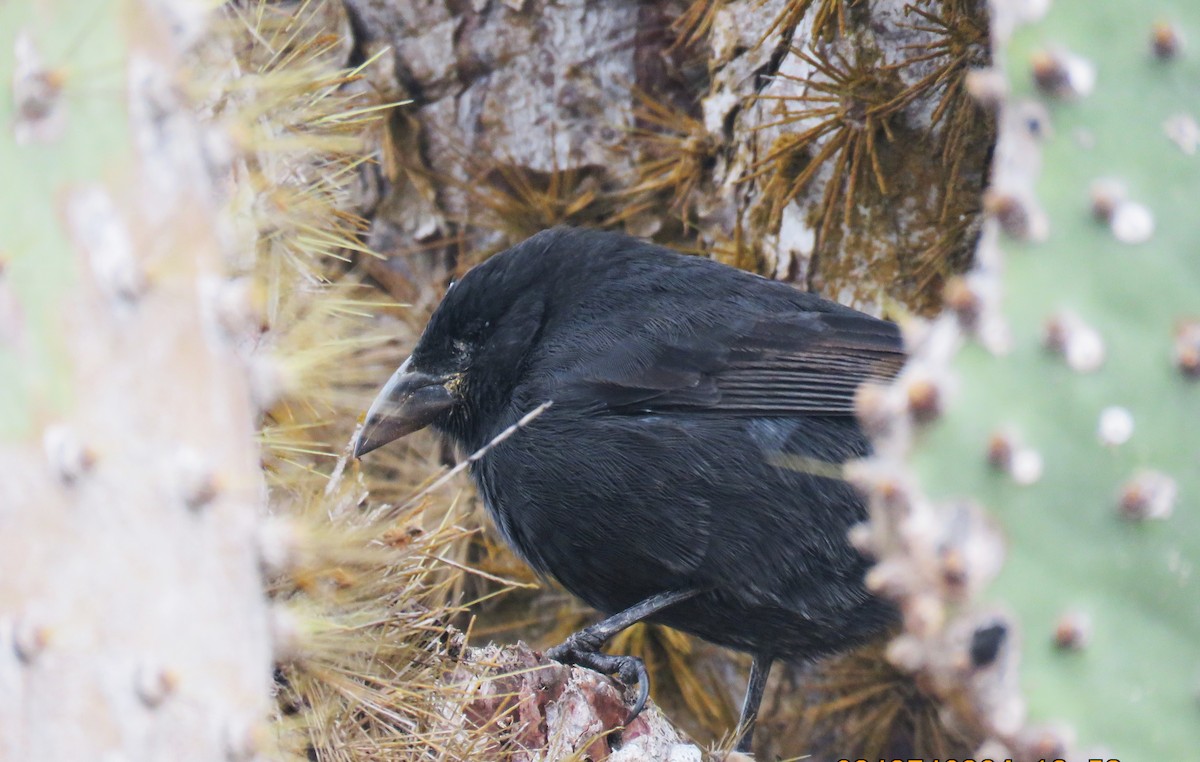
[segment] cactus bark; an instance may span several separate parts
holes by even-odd
[[[197,123],[179,68],[184,55],[205,33],[206,12],[186,0],[129,0],[86,4],[52,0],[22,0],[0,4],[0,164],[5,167],[0,255],[0,556],[0,756],[6,759],[248,759],[262,748],[272,666],[268,610],[256,549],[263,494],[248,378],[220,324],[228,241],[220,219],[212,154],[222,138]]]

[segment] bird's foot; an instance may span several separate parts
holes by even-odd
[[[564,664],[581,666],[606,675],[614,675],[627,686],[637,685],[639,690],[638,695],[626,721],[626,725],[632,722],[643,710],[648,699],[649,691],[649,677],[643,660],[635,656],[605,654],[599,650],[604,641],[586,629],[571,636],[561,644],[546,651],[546,657]]]

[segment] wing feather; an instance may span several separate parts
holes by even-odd
[[[798,311],[714,324],[712,320],[699,320],[663,330],[661,326],[648,327],[630,340],[596,358],[575,374],[568,395],[575,394],[610,412],[637,414],[709,410],[741,415],[852,415],[857,387],[869,380],[889,381],[899,370],[905,359],[897,326],[847,309],[834,312]]]

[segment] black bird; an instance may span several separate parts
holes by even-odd
[[[905,359],[896,325],[756,275],[611,232],[558,228],[542,232],[480,264],[449,289],[410,356],[388,381],[369,410],[354,449],[356,457],[430,424],[469,454],[487,450],[471,464],[471,473],[497,526],[521,558],[609,617],[548,652],[552,658],[615,675],[641,690],[630,719],[643,707],[649,683],[640,659],[599,653],[605,640],[639,620],[658,622],[754,656],[742,715],[740,750],[749,751],[755,717],[773,659],[806,659],[843,650],[880,632],[896,618],[892,608],[863,588],[867,562],[848,544],[847,531],[866,517],[862,500],[837,474],[837,464],[868,454],[868,445],[853,415],[854,392],[865,380],[891,378]]]

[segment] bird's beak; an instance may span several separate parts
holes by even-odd
[[[411,357],[393,374],[372,403],[354,443],[354,456],[358,458],[394,440],[426,427],[441,413],[453,405],[454,397],[445,384],[451,379],[410,370]]]

